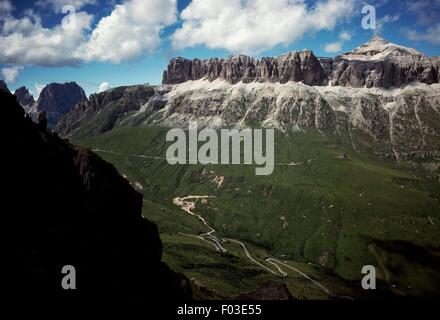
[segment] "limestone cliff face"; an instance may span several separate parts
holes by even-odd
[[[91,95],[89,99],[83,100],[74,107],[71,112],[62,118],[54,129],[62,135],[68,135],[78,129],[81,129],[81,135],[91,135],[106,132],[119,124],[124,115],[138,110],[151,99],[151,106],[153,109],[161,107],[160,97],[165,93],[150,86],[140,85],[137,86],[112,88],[104,92]]]
[[[298,82],[314,86],[329,85],[336,86],[365,87],[381,87],[385,88],[396,87],[416,81],[423,83],[430,84],[439,82],[440,62],[439,57],[428,57],[413,49],[403,47],[389,42],[379,37],[374,37],[372,40],[348,53],[332,58],[316,58],[312,51],[306,50],[298,52],[292,52],[275,58],[265,57],[259,60],[243,55],[232,56],[226,59],[219,59],[215,58],[206,60],[195,59],[189,60],[180,57],[171,60],[163,76],[163,84],[176,84],[204,78],[210,81],[221,79],[233,84],[241,81],[245,83],[254,82],[278,82],[282,84],[289,81]]]
[[[7,280],[1,283],[10,295],[28,296],[61,294],[79,296],[101,297],[105,296],[116,297],[124,296],[171,300],[188,298],[191,294],[186,279],[170,270],[161,260],[162,246],[156,226],[142,216],[142,195],[133,190],[127,180],[120,176],[114,167],[89,150],[74,146],[31,121],[13,95],[0,92],[3,115],[2,136],[7,136],[5,147],[7,173],[2,182],[8,187],[4,190],[2,234],[7,239],[4,259],[7,270]],[[76,268],[77,290],[68,293],[61,288],[62,270],[63,265],[72,265]]]
[[[428,84],[439,83],[439,57],[428,57],[413,49],[402,47],[389,42],[379,37],[375,37],[370,41],[348,53],[346,53],[333,59],[330,84],[336,86],[367,87],[382,87],[384,88],[397,87],[416,81]]]
[[[84,137],[104,132],[119,126],[158,126],[187,128],[190,121],[197,121],[200,127],[222,128],[232,126],[245,127],[249,125],[256,125],[275,128],[282,132],[289,132],[310,128],[331,131],[338,135],[345,135],[351,140],[354,150],[367,147],[381,157],[393,158],[399,161],[407,159],[423,159],[432,164],[439,159],[440,141],[440,111],[438,107],[440,100],[440,84],[428,85],[424,84],[412,85],[389,91],[384,89],[323,86],[308,86],[301,83],[289,82],[284,84],[274,83],[243,83],[231,84],[218,79],[212,82],[206,79],[186,82],[178,85],[152,87],[148,89],[140,87],[131,87],[132,91],[142,90],[148,92],[144,97],[133,104],[110,92],[92,98],[87,102],[80,104],[60,121],[58,132],[67,137]],[[126,87],[115,90],[127,91]]]
[[[430,58],[413,49],[403,47],[376,37],[362,46],[335,58],[316,58],[311,51],[294,52],[275,58],[264,58],[257,60],[242,54],[225,59],[191,60],[180,58],[173,59],[164,73],[163,85],[143,89],[139,86],[116,88],[109,92],[95,96],[79,105],[61,121],[57,129],[63,135],[80,137],[104,132],[118,126],[144,126],[187,127],[190,121],[197,121],[199,125],[217,128],[232,126],[242,127],[256,125],[276,128],[283,132],[295,131],[310,128],[328,131],[340,136],[359,152],[373,152],[380,157],[392,158],[398,161],[421,159],[424,167],[439,171],[440,131],[439,101],[440,97],[439,70],[439,57]],[[129,90],[150,92],[144,96],[135,94],[135,99],[123,98]]]
[[[226,59],[217,59],[201,60],[199,59],[189,60],[179,57],[171,60],[163,76],[163,84],[176,84],[185,82],[189,80],[198,80],[204,78],[213,81],[216,79],[221,79],[233,84],[243,81],[245,83],[254,82],[276,82],[285,83],[289,81],[302,82],[309,85],[323,85],[327,84],[327,77],[324,70],[319,61],[311,51],[305,50],[300,52],[293,52],[274,58],[266,57],[259,60],[243,55],[232,56]]]

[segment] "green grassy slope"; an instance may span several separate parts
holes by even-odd
[[[164,259],[173,268],[199,280],[209,288],[227,295],[253,289],[270,280],[286,282],[294,295],[306,299],[329,297],[315,285],[294,272],[288,272],[291,277],[283,278],[272,275],[247,259],[240,247],[231,243],[225,245],[229,252],[225,254],[217,253],[212,245],[189,235],[196,235],[207,230],[202,223],[173,204],[173,197],[189,195],[214,195],[207,203],[197,203],[196,212],[204,216],[217,231],[219,236],[238,239],[246,243],[254,257],[263,263],[265,257],[274,257],[284,261],[320,281],[339,295],[356,295],[355,288],[360,286],[361,268],[367,264],[376,265],[381,289],[409,295],[431,294],[439,291],[440,206],[440,188],[438,184],[423,179],[399,168],[393,168],[391,164],[370,159],[367,154],[359,155],[347,146],[343,148],[335,136],[313,130],[276,137],[275,160],[278,164],[271,176],[256,176],[253,165],[168,165],[166,160],[145,158],[141,155],[164,157],[167,145],[165,138],[166,128],[119,128],[101,135],[73,142],[95,149],[99,148],[98,154],[111,163],[144,193],[144,215],[158,224],[164,244]],[[213,180],[224,176],[224,181],[220,188]],[[288,166],[292,161],[298,165]],[[345,152],[349,158],[341,157]]]

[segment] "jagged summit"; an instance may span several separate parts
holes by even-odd
[[[180,57],[171,60],[163,76],[163,84],[177,84],[192,80],[204,79],[210,81],[220,79],[232,84],[240,82],[246,83],[253,82],[270,82],[274,83],[301,82],[307,85],[316,86],[332,85],[337,86],[364,87],[380,87],[384,88],[397,87],[416,81],[428,84],[439,83],[440,57],[428,57],[416,50],[392,43],[376,35],[371,40],[347,53],[333,58],[317,58],[311,50],[292,51],[277,57],[265,57],[257,59],[244,55],[237,55],[226,58],[198,59],[190,60]]]
[[[15,90],[14,94],[16,97],[19,104],[26,110],[32,107],[32,106],[35,102],[35,101],[32,95],[26,87],[23,86]]]
[[[2,80],[0,80],[0,90],[5,92],[10,93],[10,91],[7,86],[5,82]]]
[[[191,60],[180,57],[171,60],[163,76],[163,84],[176,84],[185,82],[191,80],[198,80],[204,78],[210,81],[221,79],[233,84],[241,81],[246,83],[253,82],[276,82],[285,83],[289,81],[302,82],[308,85],[320,85],[327,84],[327,76],[319,61],[311,50],[304,50],[302,51],[293,51],[277,57],[264,57],[259,60],[245,55],[239,55],[231,56],[225,59],[221,58],[214,58],[202,60],[198,59]]]
[[[391,57],[392,56],[396,57],[403,56],[423,56],[423,54],[413,48],[409,48],[395,44],[379,36],[374,36],[371,40],[364,44],[354,49],[350,52],[346,53],[342,55],[343,58],[349,60],[379,60]]]
[[[50,127],[54,126],[62,116],[71,111],[71,110],[77,103],[86,98],[84,90],[75,82],[69,82],[65,83],[52,83],[43,88],[39,96],[37,101],[33,104],[28,113],[34,120],[37,117],[39,113],[43,111],[47,113],[48,122]]]

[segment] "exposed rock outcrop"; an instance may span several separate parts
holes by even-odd
[[[317,86],[330,84],[334,86],[367,87],[381,87],[385,88],[398,87],[416,81],[423,83],[430,84],[439,82],[440,62],[440,57],[428,57],[415,50],[391,43],[379,37],[374,37],[372,40],[348,53],[332,58],[316,58],[312,51],[306,50],[298,52],[293,52],[273,58],[267,57],[258,60],[243,55],[233,56],[226,59],[188,60],[180,57],[171,60],[163,76],[163,84],[176,84],[205,78],[211,81],[218,79],[224,80],[232,84],[242,81],[246,83],[253,82],[276,82],[285,83],[289,81],[300,82],[308,85]]]
[[[77,107],[73,112],[66,116],[57,128],[62,135],[80,137],[100,133],[119,126],[147,126],[152,125],[187,128],[189,121],[197,121],[200,127],[259,126],[276,128],[284,132],[313,128],[329,131],[349,142],[356,151],[374,153],[378,156],[403,161],[421,160],[428,171],[438,170],[440,143],[439,107],[440,89],[438,82],[439,57],[428,58],[416,50],[393,44],[376,36],[367,43],[336,58],[317,58],[309,51],[296,52],[275,58],[263,58],[258,60],[242,55],[221,59],[208,60],[176,58],[171,61],[164,75],[164,83],[170,84],[150,88],[152,92],[148,99],[140,99],[137,103],[117,98],[93,99]],[[123,92],[128,88],[116,89]]]
[[[151,113],[159,109],[164,107],[165,103],[161,101],[164,93],[168,92],[166,88],[155,88],[151,86],[143,85],[113,88],[104,92],[91,95],[89,99],[85,99],[75,106],[71,112],[61,119],[54,129],[62,135],[67,135],[73,132],[81,126],[81,135],[90,135],[102,133],[112,129],[112,128],[120,123],[126,114],[137,111],[144,107],[146,113],[151,108]]]
[[[29,113],[34,120],[41,111],[46,111],[49,127],[55,126],[61,117],[71,111],[73,107],[86,97],[84,90],[74,82],[70,82],[66,83],[52,83],[43,88],[38,99],[32,107]]]
[[[58,294],[97,297],[109,296],[113,298],[125,296],[172,300],[190,297],[191,293],[187,279],[171,271],[161,260],[162,246],[156,226],[142,216],[142,195],[131,188],[129,182],[117,173],[114,167],[89,150],[74,146],[41,128],[27,117],[13,95],[0,92],[3,124],[1,128],[3,137],[8,136],[4,146],[6,175],[3,176],[4,190],[2,234],[6,239],[3,259],[7,277],[2,283],[2,288],[11,296]],[[64,265],[73,265],[76,271],[77,290],[62,290],[61,281],[64,276],[61,272]]]
[[[168,94],[166,107],[155,116],[143,123],[173,127],[187,127],[190,121],[197,121],[199,125],[217,128],[232,126],[238,124],[244,126],[252,124],[259,124],[265,127],[273,127],[283,131],[297,130],[301,128],[334,129],[336,124],[335,113],[326,100],[321,97],[318,92],[305,85],[289,83],[283,85],[262,83],[250,84],[223,85],[217,88],[215,83],[204,82],[205,86],[201,87],[197,85],[178,88]]]
[[[2,80],[0,80],[0,91],[7,92],[5,93],[10,93],[10,91],[7,86],[6,83]]]
[[[439,82],[439,57],[428,57],[413,49],[404,47],[391,43],[386,40],[375,36],[372,40],[348,53],[346,53],[333,59],[333,66],[330,84],[336,86],[367,87],[382,87],[384,88],[397,87],[416,81],[423,83],[430,84]]]
[[[14,94],[16,97],[18,102],[25,110],[31,108],[35,101],[33,97],[29,91],[26,87],[23,86],[15,90]]]
[[[245,83],[254,82],[276,82],[285,83],[289,81],[302,82],[308,85],[323,85],[327,84],[327,77],[325,72],[319,61],[310,50],[305,50],[298,52],[293,52],[274,58],[266,57],[259,60],[243,55],[232,56],[225,59],[219,59],[215,58],[206,60],[195,59],[189,60],[179,57],[171,60],[166,71],[164,72],[163,79],[163,84],[176,84],[185,82],[189,80],[198,80],[205,77],[211,81],[217,79],[221,79],[233,84],[243,81]]]
[[[104,132],[118,126],[147,126],[154,125],[187,128],[190,121],[197,121],[200,127],[222,128],[232,126],[257,125],[276,128],[284,133],[309,128],[332,131],[339,135],[346,135],[355,150],[368,148],[379,156],[398,160],[415,159],[431,162],[439,160],[440,142],[440,119],[438,106],[440,101],[440,84],[410,86],[397,90],[389,91],[380,89],[322,86],[313,87],[298,83],[290,82],[285,84],[273,83],[239,83],[234,85],[221,81],[198,80],[168,87],[161,86],[148,89],[134,87],[130,90],[152,90],[147,96],[136,104],[131,104],[120,98],[112,100],[110,92],[106,99],[104,93],[76,107],[74,111],[64,117],[56,129],[63,135],[79,138]],[[117,90],[124,91],[129,90],[125,87]]]

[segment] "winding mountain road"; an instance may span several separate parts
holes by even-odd
[[[173,203],[178,206],[187,213],[198,218],[208,229],[209,231],[198,236],[194,235],[180,233],[180,234],[195,237],[206,242],[213,244],[216,250],[223,253],[228,251],[220,244],[223,243],[230,242],[235,243],[241,246],[247,258],[255,264],[270,273],[278,276],[285,277],[290,276],[282,267],[287,268],[297,273],[317,286],[328,295],[334,295],[329,289],[303,272],[289,265],[274,258],[268,258],[264,261],[274,266],[274,270],[256,260],[250,253],[246,245],[242,242],[236,239],[228,238],[220,238],[215,235],[215,231],[202,216],[193,212],[196,207],[195,201],[203,199],[207,200],[214,197],[206,195],[203,196],[191,196],[180,197],[173,198]]]
[[[208,228],[208,232],[198,235],[194,235],[183,233],[178,233],[182,235],[194,237],[205,242],[212,244],[218,252],[226,253],[227,249],[222,246],[222,243],[232,242],[240,245],[248,259],[263,269],[272,274],[283,277],[289,276],[289,274],[280,267],[282,266],[291,270],[297,273],[306,279],[312,282],[328,295],[334,295],[330,290],[320,283],[301,271],[289,265],[274,258],[267,258],[265,261],[273,266],[276,269],[272,269],[256,260],[250,253],[246,245],[242,242],[236,239],[226,238],[226,239],[215,236],[216,230],[209,225],[204,217],[192,211],[196,209],[195,202],[197,200],[207,200],[214,197],[209,195],[197,196],[190,195],[183,197],[176,197],[173,199],[173,203],[189,214],[196,217],[200,221]],[[152,156],[133,154],[128,154],[105,150],[96,148],[96,149],[91,150],[98,153],[104,153],[128,157],[134,157],[147,159],[164,160],[168,160],[165,158],[156,156]],[[304,163],[277,163],[278,166],[297,166]]]

